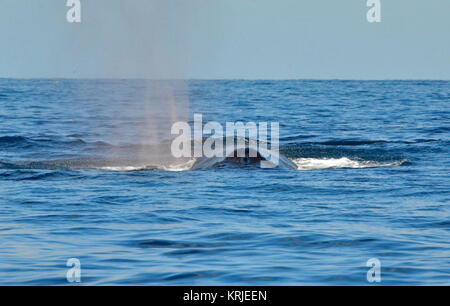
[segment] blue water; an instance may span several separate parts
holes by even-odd
[[[366,261],[374,257],[381,261],[382,285],[450,285],[450,81],[190,81],[182,94],[188,95],[190,113],[202,113],[207,121],[280,121],[281,151],[299,164],[299,170],[256,169],[225,167],[179,172],[156,170],[134,171],[111,171],[100,168],[104,152],[136,148],[132,137],[143,123],[138,104],[148,82],[124,80],[19,80],[1,79],[0,85],[0,285],[66,285],[67,259],[78,258],[81,262],[83,285],[368,285]]]

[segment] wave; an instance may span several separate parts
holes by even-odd
[[[3,146],[8,146],[23,145],[29,143],[29,141],[26,137],[20,136],[2,136],[4,137],[0,137],[0,144],[3,148]]]
[[[14,136],[4,136],[0,137],[0,149],[13,149],[15,150],[20,149],[24,149],[28,150],[33,149],[40,149],[59,148],[63,147],[70,148],[82,146],[88,146],[89,144],[81,139],[60,137],[46,136],[32,138],[21,136]],[[95,145],[99,145],[99,143],[91,143]]]
[[[331,140],[319,142],[298,142],[303,138],[313,137],[311,136],[305,136],[301,137],[297,136],[290,137],[282,138],[280,139],[288,144],[316,145],[325,146],[365,146],[381,144],[417,144],[435,142],[441,141],[441,139],[424,139],[402,140],[395,141],[383,140],[363,140],[341,139]]]
[[[359,160],[354,160],[344,157],[342,158],[328,158],[330,159],[323,158],[319,159],[315,158],[301,158],[293,159],[293,161],[297,166],[299,170],[313,170],[336,169],[348,168],[357,169],[365,168],[384,167],[388,167],[401,166],[407,163],[409,160],[404,160],[392,162],[382,162]]]
[[[17,156],[20,154],[52,152],[56,156],[60,153],[76,152],[108,154],[112,152],[122,152],[127,155],[136,152],[151,152],[156,147],[162,147],[161,144],[135,144],[129,143],[113,144],[103,141],[87,141],[83,139],[81,134],[73,134],[66,136],[42,135],[31,137],[26,137],[18,135],[10,135],[0,136],[0,151],[6,152],[13,156]],[[443,141],[440,139],[418,139],[391,141],[385,140],[345,139],[328,140],[320,142],[306,142],[303,140],[314,136],[291,135],[286,138],[281,138],[281,146],[279,151],[290,158],[305,157],[323,157],[338,158],[343,157],[354,158],[353,149],[366,148],[368,152],[370,148],[375,148],[375,151],[379,151],[391,144],[410,145],[431,143]],[[162,146],[166,147],[170,153],[170,140],[167,140]],[[364,155],[362,159],[366,159]],[[344,151],[348,148],[347,152]]]
[[[95,168],[99,170],[111,171],[128,172],[137,171],[160,170],[174,172],[178,172],[191,170],[196,161],[196,160],[193,159],[183,163],[163,166],[164,165],[156,166],[158,165],[135,166],[109,166],[101,167]]]

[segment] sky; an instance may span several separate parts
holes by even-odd
[[[365,0],[129,0],[81,0],[81,23],[68,23],[66,19],[66,0],[0,0],[0,77],[23,78],[74,78],[227,79],[450,79],[450,0],[381,0],[381,23],[369,23],[366,18],[368,8]]]

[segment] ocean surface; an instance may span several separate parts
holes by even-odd
[[[450,81],[189,81],[171,96],[183,98],[183,111],[190,120],[195,112],[203,115],[205,121],[280,122],[280,151],[297,165],[298,170],[264,169],[236,165],[211,167],[196,170],[156,167],[143,163],[142,154],[152,160],[152,145],[142,143],[138,135],[159,127],[148,124],[148,108],[156,105],[145,101],[154,86],[143,80],[22,80],[0,79],[0,285],[67,285],[67,259],[76,258],[81,262],[81,285],[367,285],[368,260],[375,258],[381,262],[381,285],[450,285]],[[139,163],[130,161],[139,154]]]

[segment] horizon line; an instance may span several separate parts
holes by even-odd
[[[378,78],[359,78],[361,79],[353,78],[158,78],[116,77],[4,77],[0,76],[0,80],[112,80],[110,81],[119,80],[153,81],[450,81],[450,78],[446,79],[430,78],[384,78],[386,79]]]

